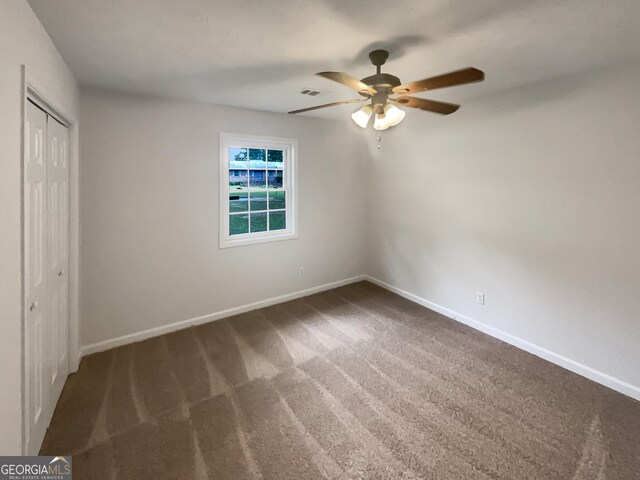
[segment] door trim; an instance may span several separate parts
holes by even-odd
[[[22,424],[22,455],[37,455],[40,446],[27,445],[28,417],[25,410],[27,393],[25,386],[27,372],[25,366],[26,345],[25,340],[25,286],[24,213],[25,152],[27,109],[27,105],[30,100],[69,129],[69,331],[68,347],[69,373],[77,371],[80,359],[79,338],[79,176],[78,119],[50,100],[53,98],[37,79],[33,77],[23,64],[20,69],[22,74],[21,97],[22,101],[21,150],[21,200],[20,211],[22,252],[21,279],[21,336],[22,362],[21,366],[22,382],[21,398],[23,419]]]

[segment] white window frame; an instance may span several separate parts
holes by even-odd
[[[297,153],[298,145],[296,139],[220,132],[219,170],[219,248],[224,248],[298,238],[297,229]],[[283,150],[284,154],[283,181],[286,203],[285,211],[286,219],[286,229],[282,230],[250,233],[229,236],[229,162],[228,153],[230,147],[241,147],[261,149],[274,149]]]

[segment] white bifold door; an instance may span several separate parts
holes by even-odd
[[[25,356],[25,436],[27,454],[37,454],[49,424],[68,372],[69,300],[69,130],[52,116],[28,100],[25,135],[24,198]]]

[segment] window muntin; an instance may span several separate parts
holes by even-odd
[[[295,209],[294,181],[296,140],[221,134],[220,170],[221,174],[221,210],[220,243],[221,248],[231,246],[296,237],[294,207]]]

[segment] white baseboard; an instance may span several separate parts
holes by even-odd
[[[80,354],[78,359],[78,363],[83,356],[151,338],[157,336],[192,326],[206,323],[231,316],[310,295],[342,286],[360,281],[365,280],[365,275],[358,276],[326,284],[255,302],[209,314],[134,333],[92,344],[84,346],[80,349]]]
[[[640,401],[640,387],[633,385],[590,367],[553,352],[501,330],[439,305],[366,274],[365,279],[396,294],[466,325],[532,354],[621,393]]]

